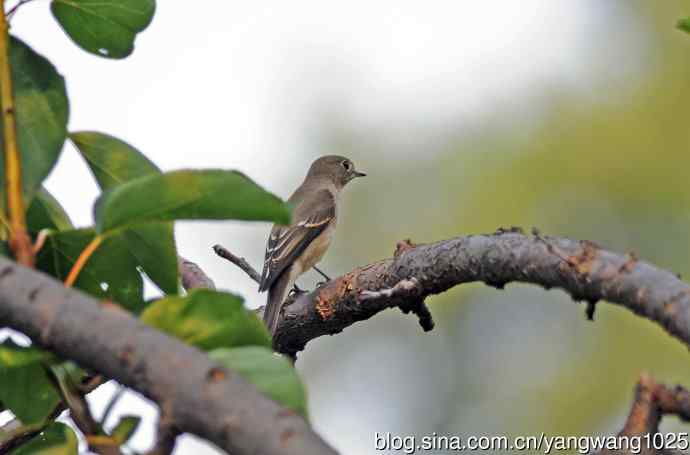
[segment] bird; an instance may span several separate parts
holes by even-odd
[[[328,155],[317,158],[311,165],[304,180],[287,201],[292,208],[292,222],[288,225],[274,225],[268,238],[263,269],[258,292],[268,291],[267,301],[264,313],[264,321],[271,334],[275,332],[284,301],[299,276],[313,268],[328,280],[328,276],[314,266],[322,259],[330,245],[336,226],[338,215],[338,201],[340,192],[353,179],[366,176],[364,172],[357,171],[352,161],[346,157],[335,155]]]

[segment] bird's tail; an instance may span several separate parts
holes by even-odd
[[[271,334],[274,335],[284,301],[288,294],[291,284],[291,268],[284,271],[271,286],[268,291],[267,301],[264,313],[264,321]]]

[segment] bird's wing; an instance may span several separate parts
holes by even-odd
[[[293,222],[288,226],[275,225],[270,234],[266,248],[265,259],[259,291],[264,291],[270,288],[284,270],[296,260],[299,256],[309,245],[328,225],[336,216],[334,195],[329,191],[324,189],[307,196],[293,210]]]

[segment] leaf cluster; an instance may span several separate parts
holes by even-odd
[[[15,36],[5,36],[9,41],[9,57],[16,109],[17,132],[28,231],[35,241],[41,236],[44,242],[36,258],[36,268],[65,282],[87,248],[96,248],[79,270],[72,285],[93,296],[118,305],[140,317],[142,321],[208,353],[217,362],[237,372],[269,396],[306,417],[306,400],[303,385],[289,361],[273,354],[270,336],[262,321],[245,306],[241,296],[212,290],[196,290],[185,295],[181,288],[174,232],[175,220],[233,220],[287,223],[290,217],[289,206],[238,171],[219,169],[183,169],[163,173],[148,157],[127,142],[98,131],[69,131],[69,100],[65,80],[54,64]],[[89,374],[72,364],[41,350],[6,339],[0,346],[0,409],[10,410],[23,431],[36,434],[11,453],[77,454],[77,439],[72,427],[55,421],[62,402],[69,406],[80,381]],[[151,23],[155,10],[155,0],[52,0],[49,9],[67,35],[82,49],[103,58],[121,59],[132,53],[137,35]],[[72,141],[102,191],[93,207],[93,226],[75,227],[57,197],[41,185],[55,166],[67,141]],[[140,420],[130,415],[110,429],[98,428],[98,436],[107,438],[119,445],[128,442]],[[6,242],[7,226],[4,159],[0,161],[0,191],[2,254],[10,255]],[[160,291],[159,298],[145,300],[143,283],[147,277]],[[0,428],[0,447],[14,435]],[[4,151],[5,136],[0,134],[0,149]]]

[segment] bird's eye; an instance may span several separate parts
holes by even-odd
[[[351,167],[351,163],[348,161],[342,161],[342,165],[345,169],[345,170],[349,171]]]

